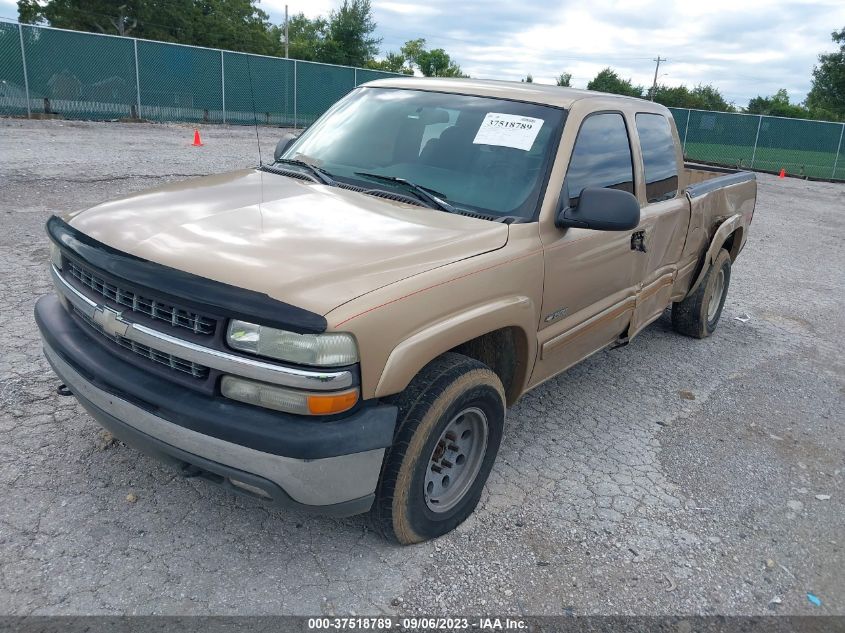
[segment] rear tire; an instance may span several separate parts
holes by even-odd
[[[680,302],[673,304],[672,309],[672,325],[678,333],[697,338],[704,338],[711,335],[715,329],[720,318],[729,287],[731,271],[731,259],[727,250],[721,249],[696,291]]]
[[[393,445],[387,451],[370,517],[373,528],[387,538],[403,544],[418,543],[447,533],[464,521],[475,509],[497,454],[502,435],[505,415],[504,389],[497,375],[484,364],[463,355],[449,352],[436,359],[424,367],[404,391],[391,399],[400,409]]]

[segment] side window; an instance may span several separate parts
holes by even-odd
[[[569,206],[576,206],[583,188],[594,187],[620,189],[630,193],[634,192],[632,157],[630,144],[624,119],[620,113],[602,113],[589,116],[584,120],[579,131],[566,176],[566,181],[570,198]]]
[[[676,196],[678,189],[678,178],[675,145],[668,120],[664,116],[657,114],[638,113],[636,117],[636,123],[643,159],[647,202],[652,203],[671,199]]]

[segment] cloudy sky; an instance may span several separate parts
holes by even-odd
[[[602,68],[609,65],[641,85],[650,85],[654,74],[654,58],[659,55],[669,60],[661,64],[659,81],[668,85],[714,83],[728,99],[743,107],[752,96],[772,94],[785,87],[793,101],[803,101],[809,88],[811,70],[820,52],[834,50],[830,32],[845,25],[845,4],[844,0],[793,1],[775,0],[627,0],[621,3],[604,0],[428,0],[417,2],[405,0],[372,0],[383,52],[397,50],[405,40],[424,36],[432,48],[443,47],[472,77],[517,80],[531,73],[537,82],[550,83],[562,72],[572,72],[574,87],[583,87]],[[341,0],[261,0],[260,7],[269,12],[274,23],[283,23],[285,3],[292,14],[302,11],[310,16],[327,15]],[[16,11],[14,0],[0,0],[0,16],[15,17]]]
[[[536,82],[551,83],[563,71],[572,73],[574,87],[583,87],[602,68],[609,65],[641,85],[651,85],[657,55],[669,59],[661,64],[659,81],[668,85],[714,83],[736,104],[745,106],[751,96],[771,94],[786,87],[792,100],[803,101],[809,88],[811,71],[819,53],[835,49],[829,33],[845,25],[845,1],[823,0],[812,2],[773,0],[627,0],[623,3],[604,0],[427,0],[420,2],[397,0],[372,0],[383,51],[397,50],[405,40],[424,36],[431,47],[443,47],[472,77],[517,80],[531,72]],[[261,0],[261,5],[276,21],[283,22],[286,2],[291,13],[302,11],[311,16],[329,13],[341,0]]]

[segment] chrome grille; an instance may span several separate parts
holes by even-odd
[[[85,286],[100,295],[118,304],[157,320],[168,322],[173,326],[185,328],[198,334],[209,335],[214,333],[216,326],[216,320],[196,313],[183,310],[159,301],[141,296],[134,292],[110,283],[103,278],[65,257],[62,265],[68,274]]]
[[[186,373],[198,379],[205,379],[209,373],[208,367],[153,349],[147,346],[118,335],[112,335],[104,331],[101,326],[79,310],[74,307],[74,312],[90,326],[103,336],[124,348],[153,361],[169,367],[174,370]]]

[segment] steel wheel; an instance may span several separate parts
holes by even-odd
[[[446,512],[455,506],[461,500],[472,485],[481,467],[486,451],[488,439],[488,426],[487,417],[481,409],[474,407],[459,412],[448,424],[441,435],[430,457],[424,483],[424,498],[429,509],[436,513]]]
[[[725,276],[724,269],[720,268],[718,271],[713,283],[713,289],[708,306],[707,316],[708,322],[712,322],[718,312],[722,302],[722,295],[724,294],[725,286]]]

